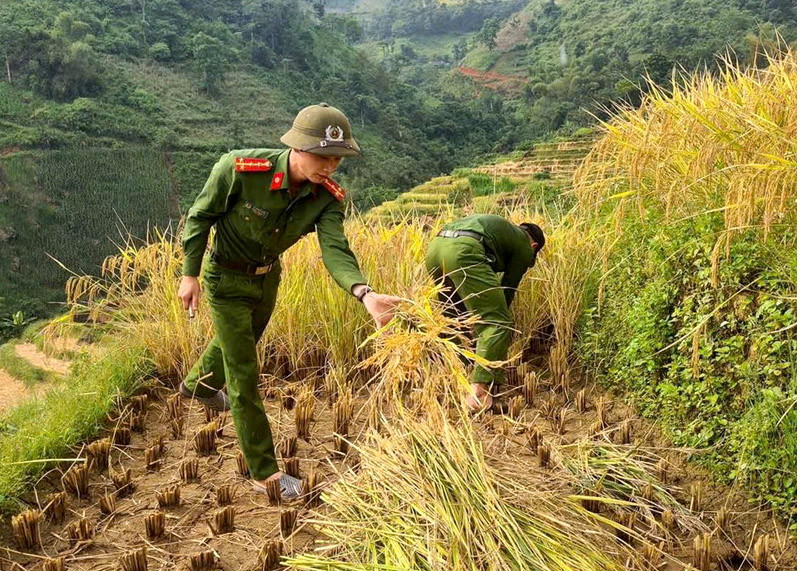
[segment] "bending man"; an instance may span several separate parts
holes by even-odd
[[[446,225],[430,243],[425,260],[426,268],[433,279],[442,285],[442,299],[449,315],[472,313],[481,318],[475,326],[477,340],[476,355],[490,361],[506,361],[511,339],[511,322],[510,306],[524,273],[535,264],[537,253],[544,247],[545,239],[541,229],[537,224],[525,223],[518,226],[497,215],[473,215]],[[473,412],[491,408],[494,402],[491,391],[505,381],[503,368],[486,368],[476,363],[472,375],[472,393],[466,403]]]

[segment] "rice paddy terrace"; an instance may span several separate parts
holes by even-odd
[[[291,371],[286,363],[267,364],[260,382],[283,470],[303,478],[305,497],[291,505],[251,491],[230,415],[218,415],[177,395],[168,379],[160,379],[114,411],[98,439],[75,447],[74,458],[43,474],[25,499],[25,509],[0,531],[0,560],[4,569],[143,570],[152,569],[278,569],[280,555],[293,557],[291,569],[378,568],[315,563],[317,556],[334,557],[342,549],[320,532],[320,523],[341,515],[341,500],[332,489],[346,481],[357,490],[380,457],[367,446],[368,432],[381,424],[367,405],[366,377],[350,380],[354,391],[337,389],[324,363],[317,361],[302,371]],[[546,492],[549,518],[567,517],[558,511],[572,505],[586,515],[563,549],[588,537],[611,563],[593,569],[744,569],[773,570],[794,568],[795,539],[766,511],[761,511],[736,494],[708,483],[703,473],[684,463],[690,451],[665,448],[653,427],[591,385],[554,386],[540,358],[509,367],[509,414],[478,416],[470,422],[489,469],[520,488],[515,494],[498,488],[502,504],[532,511]],[[401,476],[424,487],[430,466],[405,465]],[[411,414],[422,415],[422,397],[411,393],[404,400]],[[432,514],[447,504],[445,489],[438,505],[418,507]],[[419,569],[433,568],[421,561]]]
[[[561,181],[570,181],[574,172],[591,149],[596,139],[590,135],[567,141],[537,144],[518,158],[511,158],[505,161],[479,167],[475,170],[482,173],[520,180],[533,176],[542,176]]]
[[[457,169],[452,175],[434,178],[371,210],[369,215],[385,219],[398,221],[410,216],[435,215],[444,207],[451,207],[457,212],[477,211],[484,212],[499,206],[523,206],[530,202],[531,191],[535,189],[537,194],[547,190],[558,191],[570,185],[573,175],[595,140],[594,136],[583,136],[567,141],[536,144],[528,150],[473,169]]]

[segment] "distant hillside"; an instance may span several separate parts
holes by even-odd
[[[473,92],[504,117],[514,117],[513,126],[499,128],[495,148],[502,152],[562,129],[566,133],[594,122],[587,110],[607,118],[606,107],[613,103],[639,104],[645,83],[641,78],[646,73],[660,85],[668,85],[674,69],[708,66],[712,68],[717,56],[733,48],[743,64],[751,65],[759,43],[775,43],[778,34],[792,46],[796,43],[796,3],[783,0],[758,1],[752,0],[680,0],[665,2],[658,0],[562,0],[532,0],[520,6],[508,1],[492,13],[482,13],[488,3],[432,4],[419,0],[390,0],[383,9],[365,16],[370,49],[379,55],[387,69],[417,84],[459,95],[469,90],[465,83],[473,85]],[[468,26],[447,24],[463,20],[464,13],[473,15]],[[497,99],[480,92],[487,90],[497,93]]]
[[[213,3],[183,3],[161,0],[132,5],[88,0],[66,3],[49,0],[9,0],[0,5],[0,299],[0,325],[21,308],[27,316],[47,314],[55,308],[67,275],[49,256],[53,256],[73,270],[96,273],[102,257],[116,252],[121,226],[143,239],[149,225],[177,224],[180,215],[200,189],[217,157],[230,149],[280,145],[279,139],[300,107],[324,101],[341,108],[350,116],[364,155],[344,162],[337,177],[356,204],[363,208],[491,151],[498,119],[492,111],[470,96],[443,99],[404,83],[350,44],[362,33],[355,19],[325,13],[324,6],[298,0],[225,0]]]

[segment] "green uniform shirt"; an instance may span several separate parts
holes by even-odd
[[[492,270],[503,275],[501,282],[507,303],[510,306],[520,282],[525,272],[535,264],[536,255],[530,244],[530,239],[527,232],[500,216],[487,214],[479,214],[460,219],[444,226],[447,230],[467,230],[478,233],[484,237],[488,249],[487,253]]]
[[[217,225],[213,248],[223,259],[257,265],[269,264],[306,234],[316,230],[325,266],[338,284],[349,293],[355,284],[367,283],[350,248],[343,229],[344,204],[322,186],[307,182],[293,197],[290,192],[288,165],[289,149],[247,149],[232,151],[222,157],[215,165],[204,187],[188,212],[183,235],[184,260],[183,275],[198,276],[211,227]],[[261,171],[236,166],[237,158],[267,159],[272,165],[261,162]]]

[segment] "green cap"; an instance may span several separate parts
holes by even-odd
[[[360,149],[353,137],[350,123],[344,113],[326,103],[306,107],[299,112],[295,118],[291,129],[280,138],[281,142],[292,148],[320,155],[331,156],[350,157],[360,155]]]

